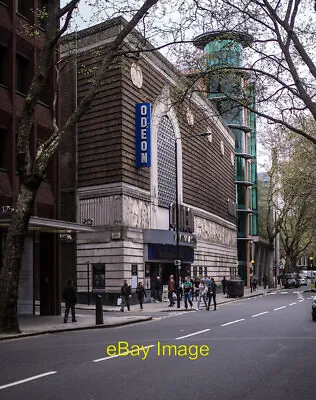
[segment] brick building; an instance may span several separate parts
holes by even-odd
[[[116,58],[89,111],[84,115],[72,136],[68,138],[61,151],[62,218],[93,227],[94,233],[78,233],[76,243],[69,243],[69,256],[63,257],[63,261],[77,270],[77,286],[82,301],[88,300],[92,292],[103,292],[105,304],[115,303],[123,279],[128,279],[134,289],[139,280],[145,281],[145,288],[150,291],[158,274],[166,284],[169,274],[174,273],[177,254],[174,208],[177,192],[180,206],[179,243],[180,274],[194,276],[211,275],[218,281],[235,273],[237,264],[234,161],[234,139],[229,129],[217,118],[208,99],[197,93],[183,100],[183,89],[188,82],[157,50],[138,54],[125,53],[137,49],[143,41],[141,36],[134,31],[125,42],[123,54]],[[125,22],[120,17],[64,37],[61,56],[66,64],[61,84],[62,92],[62,119],[66,118],[83,96],[103,55]],[[72,252],[77,253],[74,260],[70,256]],[[145,49],[150,50],[148,42]]]
[[[39,26],[39,36],[30,35],[32,27],[37,24],[37,14],[32,11],[45,5],[45,0],[33,0],[23,1],[1,0],[0,5],[0,269],[5,239],[7,229],[10,222],[11,212],[18,194],[19,184],[16,162],[16,133],[26,94],[34,72],[44,33],[44,26]],[[35,300],[40,300],[40,308],[41,314],[59,314],[60,310],[61,277],[60,264],[60,247],[63,241],[63,235],[82,229],[89,230],[85,227],[79,227],[75,224],[69,224],[59,219],[60,210],[59,187],[59,175],[58,156],[56,156],[48,167],[46,181],[42,183],[38,192],[32,217],[30,221],[29,230],[26,240],[21,272],[20,276],[18,313],[33,313],[35,309]],[[53,131],[52,120],[52,104],[55,87],[55,76],[52,68],[46,87],[36,108],[30,143],[30,152],[33,157],[39,144],[48,138]],[[71,277],[71,271],[66,271],[65,276]]]

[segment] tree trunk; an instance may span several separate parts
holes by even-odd
[[[271,248],[269,245],[269,260],[268,277],[268,282],[269,288],[273,288],[275,286],[274,275],[274,247]]]
[[[3,259],[3,264],[0,273],[0,332],[20,332],[17,316],[17,311],[18,289],[22,258],[24,247],[24,241],[27,234],[28,224],[32,213],[36,194],[39,184],[28,187],[23,184],[21,184],[18,198],[12,215],[12,219],[9,227],[5,243],[5,247]]]

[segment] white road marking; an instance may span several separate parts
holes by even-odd
[[[8,384],[1,386],[0,385],[0,390],[10,387],[25,383],[30,381],[38,379],[49,375],[55,374],[58,372],[56,371],[52,371],[45,373],[28,378],[18,381]]]
[[[186,314],[188,312],[184,311],[183,312],[171,313],[169,314],[171,315],[167,315],[159,317],[153,317],[152,320],[159,320],[172,317],[174,316]]]
[[[302,299],[298,301],[299,303],[304,301],[304,299]]]
[[[290,303],[289,306],[291,306],[297,304],[296,302],[292,302],[294,303]]]
[[[103,361],[110,359],[116,358],[121,356],[125,356],[131,353],[131,351],[126,351],[128,352],[118,354],[111,356],[106,357],[94,360],[92,361],[96,363],[98,362]],[[155,347],[157,345],[150,345],[148,346],[144,346],[144,349],[151,348],[151,347]],[[141,350],[143,350],[142,348]]]
[[[282,294],[288,294],[288,292],[279,292]]]
[[[190,334],[176,338],[175,340],[178,340],[193,336],[209,331],[210,331],[210,329],[207,329],[200,331]]]
[[[237,320],[227,323],[221,325],[222,327],[225,326],[240,322],[246,320],[244,319],[240,319],[238,320]]]
[[[283,307],[280,307],[273,309],[275,311],[286,308],[286,306],[281,306]]]
[[[251,316],[252,318],[255,317],[263,315],[268,313],[268,311],[267,311],[257,314]]]

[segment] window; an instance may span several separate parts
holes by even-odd
[[[6,85],[7,81],[7,72],[6,74],[7,66],[7,53],[8,55],[7,48],[5,47],[0,45],[0,84],[2,85]]]
[[[16,11],[20,14],[24,16],[27,16],[27,5],[28,1],[26,0],[16,0]]]
[[[48,16],[48,11],[47,0],[39,0],[39,3],[37,15],[38,25],[41,29],[45,30],[47,22]]]
[[[23,56],[17,55],[16,58],[16,90],[21,93],[24,94],[28,93],[27,92],[28,86],[28,76],[29,60]]]
[[[157,143],[158,172],[158,205],[169,208],[171,203],[175,201],[176,185],[176,176],[175,153],[175,133],[171,121],[167,116],[163,116],[158,126]]]
[[[105,289],[105,265],[103,264],[92,264],[92,272],[93,276],[92,278],[93,280],[92,285],[92,289],[95,291],[104,291]]]
[[[5,233],[0,233],[0,269],[1,271],[4,251],[4,247],[5,243],[6,235]]]
[[[0,168],[5,169],[8,167],[8,161],[7,163],[8,156],[7,158],[8,148],[8,130],[6,129],[0,128]]]

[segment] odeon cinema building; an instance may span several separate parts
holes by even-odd
[[[166,286],[169,275],[179,271],[181,276],[201,276],[205,273],[219,281],[236,273],[237,261],[237,234],[236,230],[234,154],[235,142],[231,132],[217,116],[209,100],[197,90],[187,98],[184,94],[188,80],[165,58],[157,51],[135,52],[144,39],[134,31],[126,40],[122,54],[115,59],[88,112],[84,115],[72,136],[68,138],[61,150],[61,215],[64,220],[93,228],[91,232],[79,232],[63,247],[62,262],[65,268],[75,269],[80,302],[93,301],[94,293],[102,293],[104,304],[115,304],[123,280],[127,279],[134,290],[139,281],[143,282],[149,293],[158,274]],[[85,94],[95,71],[109,46],[126,22],[120,17],[64,37],[61,56],[65,65],[61,81],[62,119],[65,120]],[[146,50],[151,50],[150,44],[146,44]]]

